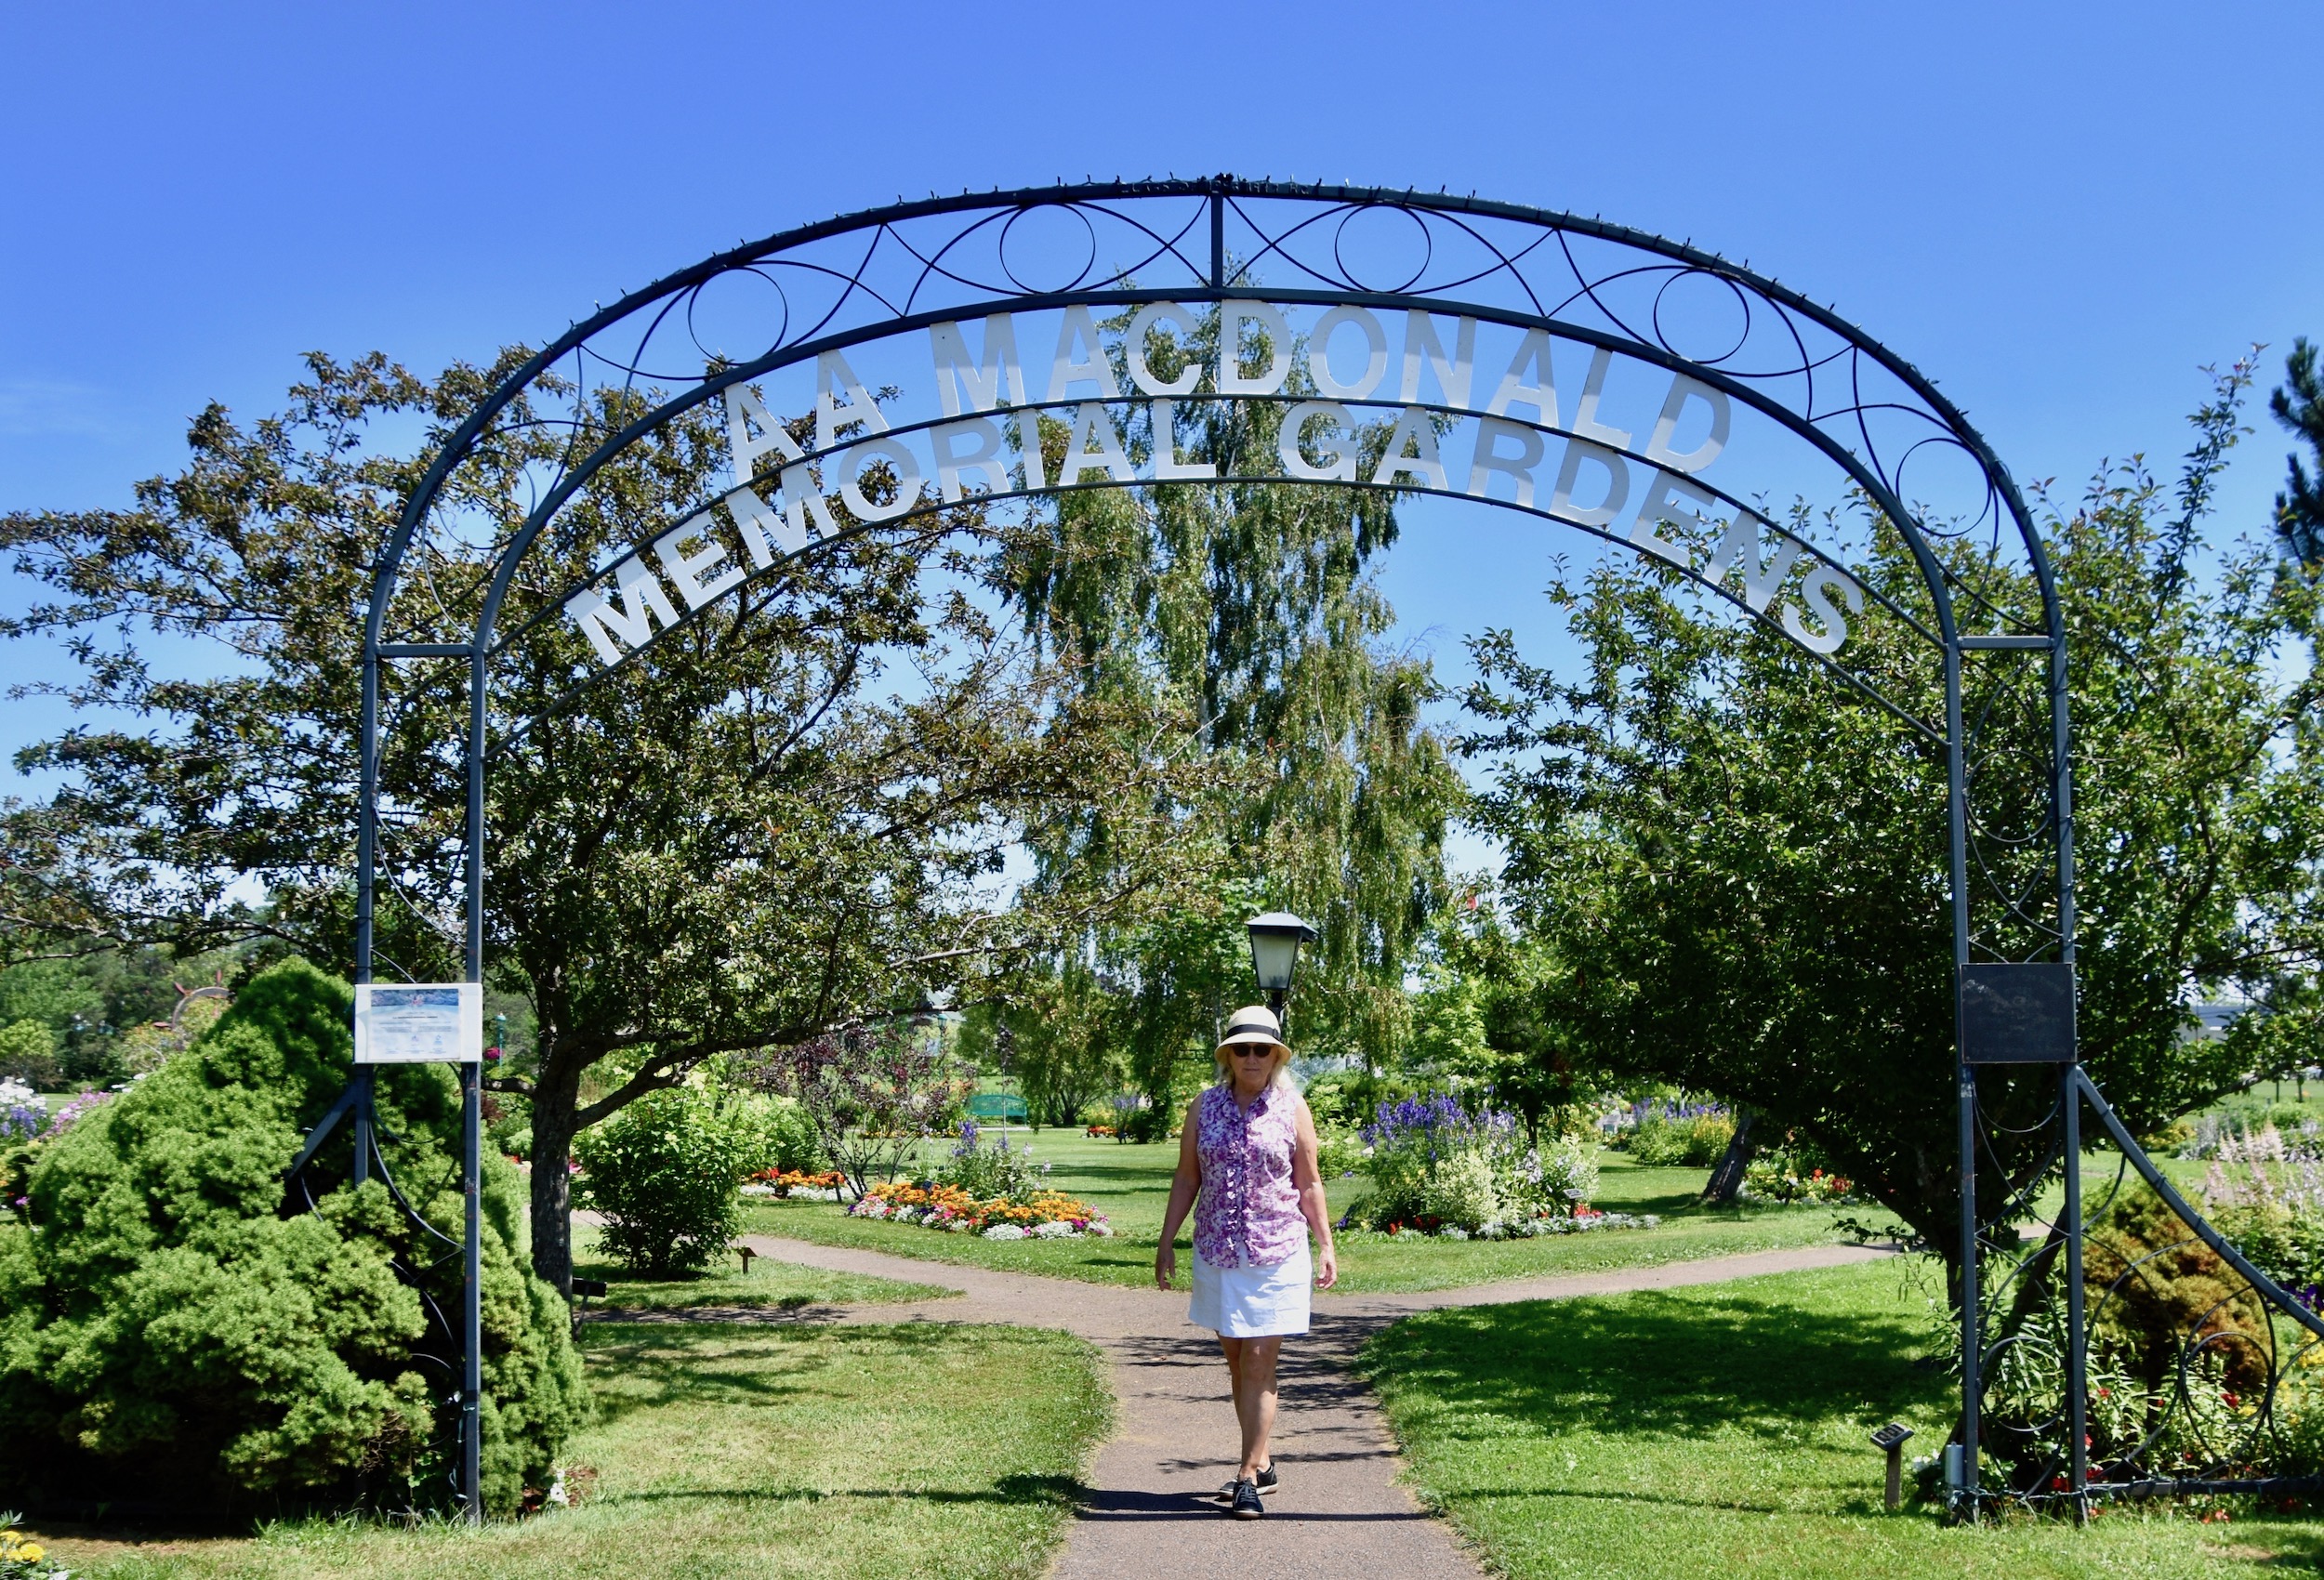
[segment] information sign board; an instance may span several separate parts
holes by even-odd
[[[358,984],[355,989],[355,1060],[358,1064],[417,1062],[482,1062],[483,1044],[482,983]]]

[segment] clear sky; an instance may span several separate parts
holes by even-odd
[[[2324,10],[2312,5],[1285,5],[580,4],[116,6],[80,0],[0,18],[0,508],[121,506],[134,479],[178,465],[185,417],[215,397],[248,417],[272,408],[309,348],[348,356],[376,347],[422,370],[552,335],[592,305],[742,238],[929,191],[1210,171],[1455,190],[1605,217],[1716,247],[1837,308],[1937,378],[2023,480],[2076,483],[2109,454],[2177,455],[2206,364],[2267,341],[2269,383],[2294,335],[2324,336],[2324,210],[2313,126]],[[1589,541],[1449,506],[1419,511],[1387,576],[1401,612],[1453,663],[1460,631],[1534,619],[1550,548],[1587,554]],[[2231,524],[2261,527],[2290,445],[2263,413],[2225,492]],[[20,706],[0,725],[0,750],[54,728],[48,709]],[[0,658],[20,679],[50,661],[23,649]]]

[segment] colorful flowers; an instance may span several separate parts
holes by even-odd
[[[927,1180],[878,1185],[850,1207],[850,1216],[917,1224],[932,1229],[979,1233],[992,1239],[1063,1238],[1084,1234],[1108,1238],[1113,1231],[1103,1215],[1083,1202],[1059,1192],[1040,1190],[1021,1197],[980,1199],[959,1187]],[[1004,1235],[990,1232],[997,1227],[1016,1231]]]
[[[812,1174],[798,1170],[785,1170],[771,1167],[752,1176],[742,1188],[743,1193],[754,1197],[833,1202],[840,1200],[840,1189],[845,1177],[837,1170]]]
[[[19,1516],[13,1513],[0,1514],[0,1579],[1,1580],[58,1580],[66,1573],[46,1561],[45,1547],[15,1528]]]
[[[1425,1216],[1410,1219],[1397,1219],[1380,1226],[1379,1232],[1391,1237],[1420,1236],[1452,1241],[1524,1239],[1597,1231],[1654,1229],[1661,1223],[1658,1215],[1607,1212],[1578,1205],[1569,1216],[1539,1208],[1534,1214],[1486,1220],[1472,1233],[1462,1226]],[[1348,1228],[1344,1219],[1339,1228]]]

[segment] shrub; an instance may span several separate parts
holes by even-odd
[[[936,1173],[935,1183],[953,1187],[976,1200],[1021,1202],[1031,1198],[1047,1168],[1037,1169],[1030,1157],[1031,1148],[1012,1150],[1005,1133],[994,1148],[982,1148],[980,1131],[972,1121],[964,1121],[947,1164]]]
[[[1360,1136],[1349,1133],[1329,1133],[1319,1136],[1318,1170],[1323,1178],[1329,1180],[1363,1172],[1367,1162],[1366,1149]]]
[[[604,1216],[598,1241],[609,1256],[626,1267],[656,1278],[699,1273],[722,1254],[741,1226],[739,1185],[759,1162],[761,1137],[740,1104],[720,1104],[711,1092],[681,1086],[649,1094],[575,1139],[575,1153],[582,1165],[574,1201]]]
[[[0,1481],[36,1507],[88,1503],[208,1518],[313,1508],[441,1506],[449,1495],[453,1409],[441,1380],[456,1363],[456,1345],[425,1321],[423,1301],[456,1312],[461,1265],[410,1227],[376,1177],[359,1191],[346,1188],[344,1127],[313,1170],[317,1211],[286,1200],[283,1177],[305,1133],[341,1092],[351,1068],[350,988],[295,960],[254,977],[224,1017],[165,1066],[114,1099],[95,1093],[59,1113],[34,1146],[23,1217],[0,1228]],[[484,1495],[491,1509],[513,1511],[526,1488],[548,1485],[555,1455],[588,1405],[562,1299],[531,1272],[522,1255],[522,1185],[502,1159],[486,1156],[483,1175]],[[456,1077],[439,1066],[403,1066],[378,1072],[378,1111],[415,1208],[456,1238],[463,1213],[455,1157],[461,1118]],[[397,1264],[421,1270],[417,1289],[398,1279]]]
[[[2212,1249],[2194,1238],[2161,1197],[2143,1185],[2121,1193],[2090,1226],[2084,1251],[2093,1350],[2152,1389],[2159,1389],[2177,1364],[2181,1348],[2199,1335],[2209,1340],[2205,1358],[2218,1361],[2230,1385],[2247,1389],[2264,1384],[2272,1346],[2268,1320],[2255,1291]]]
[[[1459,1151],[1441,1160],[1422,1179],[1419,1193],[1419,1217],[1471,1231],[1500,1217],[1501,1205],[1490,1161],[1479,1151]]]
[[[1472,1114],[1451,1097],[1440,1096],[1382,1104],[1363,1134],[1371,1150],[1366,1166],[1373,1187],[1361,1210],[1371,1228],[1450,1226],[1472,1233],[1488,1222],[1545,1214],[1569,1215],[1596,1187],[1596,1166],[1578,1141],[1559,1140],[1545,1153],[1525,1144],[1512,1114],[1493,1110]]]
[[[1574,1205],[1588,1203],[1596,1193],[1600,1172],[1591,1145],[1577,1135],[1563,1135],[1547,1148],[1534,1153],[1536,1171],[1531,1180],[1534,1190],[1528,1194],[1535,1205],[1559,1212],[1571,1211]]]
[[[1831,1205],[1847,1201],[1854,1192],[1851,1179],[1825,1166],[1818,1152],[1803,1142],[1795,1141],[1760,1151],[1746,1167],[1745,1194],[1751,1199],[1787,1204]]]
[[[759,1130],[763,1166],[784,1173],[812,1174],[823,1171],[824,1151],[813,1123],[800,1104],[789,1098],[777,1097],[762,1099],[763,1106],[752,1111]]]
[[[1628,1150],[1644,1166],[1682,1166],[1709,1168],[1718,1162],[1731,1141],[1735,1126],[1731,1115],[1720,1111],[1694,1113],[1654,1113],[1642,1119],[1629,1133]]]
[[[532,1113],[530,1099],[519,1094],[488,1094],[482,1099],[486,1150],[507,1157],[528,1161],[532,1149],[531,1122]]]
[[[36,1087],[56,1086],[61,1074],[54,1034],[45,1021],[27,1018],[0,1027],[0,1077],[23,1083]]]

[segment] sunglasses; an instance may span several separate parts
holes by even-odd
[[[1246,1047],[1236,1047],[1233,1053],[1234,1058],[1266,1058],[1271,1059],[1274,1057],[1274,1048]]]

